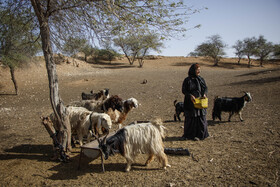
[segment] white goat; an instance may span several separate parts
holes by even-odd
[[[170,167],[166,154],[164,153],[164,149],[162,140],[165,136],[164,131],[164,126],[162,126],[161,120],[156,120],[149,123],[145,123],[129,125],[119,130],[112,136],[107,139],[106,140],[106,136],[101,142],[98,138],[99,143],[99,147],[100,147],[105,159],[108,159],[109,155],[113,155],[115,153],[119,153],[126,158],[127,162],[126,171],[130,171],[132,162],[133,163],[136,156],[141,153],[144,154],[148,154],[149,156],[146,162],[146,166],[153,160],[154,156],[156,156],[164,169],[166,169],[166,167]]]
[[[103,132],[107,132],[112,127],[112,123],[109,115],[108,115],[104,113],[98,113],[89,111],[86,109],[82,107],[78,107],[68,106],[67,109],[69,113],[69,118],[71,126],[71,130],[72,134],[76,132],[79,140],[80,145],[83,145],[83,137],[87,135],[87,142],[89,142],[91,136],[90,129],[94,129],[96,135],[99,135],[99,132],[100,128]],[[57,124],[58,122],[53,112],[50,116],[50,118],[54,125],[55,129],[57,129]]]

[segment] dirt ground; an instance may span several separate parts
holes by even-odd
[[[19,87],[19,95],[15,96],[8,69],[0,68],[0,186],[280,186],[280,117],[279,113],[280,109],[280,64],[268,64],[259,68],[255,61],[252,68],[247,68],[246,61],[242,61],[240,66],[236,65],[236,59],[225,59],[221,62],[219,67],[213,67],[211,61],[198,58],[168,57],[156,60],[146,60],[143,68],[131,66],[124,60],[110,63],[88,64],[81,62],[79,67],[64,64],[57,66],[61,96],[66,105],[72,101],[80,100],[81,92],[88,92],[92,89],[96,91],[105,88],[110,88],[110,95],[118,95],[124,99],[135,97],[141,105],[129,114],[125,124],[138,120],[149,120],[155,117],[159,117],[164,121],[164,125],[167,129],[167,136],[164,141],[165,147],[177,148],[181,147],[189,149],[191,156],[180,156],[168,155],[168,161],[172,167],[165,171],[160,169],[157,160],[153,161],[149,167],[144,166],[146,155],[140,155],[133,166],[131,172],[124,172],[126,161],[121,155],[115,155],[105,161],[106,173],[102,172],[100,159],[93,160],[83,157],[80,171],[78,168],[80,147],[75,148],[71,155],[71,162],[65,163],[51,161],[52,151],[52,141],[40,121],[40,116],[46,116],[52,112],[49,97],[47,74],[44,62],[38,59],[30,65],[16,71],[16,76]],[[179,141],[183,133],[183,122],[173,122],[174,107],[173,100],[183,101],[181,90],[182,83],[190,66],[193,62],[199,62],[202,67],[201,75],[205,78],[209,91],[209,105],[207,117],[210,137],[202,141]],[[243,111],[244,122],[240,122],[238,116],[233,116],[232,122],[227,122],[228,114],[224,113],[221,121],[212,121],[211,116],[214,96],[242,96],[244,90],[251,93],[253,100],[247,104]],[[145,78],[148,84],[141,84]]]

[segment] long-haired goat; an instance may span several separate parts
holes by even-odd
[[[95,135],[99,135],[99,130],[102,130],[103,133],[107,133],[112,126],[112,122],[111,121],[110,116],[104,113],[98,113],[89,111],[86,109],[82,107],[78,107],[68,106],[67,109],[69,113],[69,118],[71,126],[72,135],[76,132],[78,137],[79,143],[81,145],[83,145],[83,137],[87,135],[87,142],[89,142],[91,135],[90,130],[94,129]],[[55,129],[57,129],[57,124],[58,122],[53,112],[50,116],[50,120],[51,120],[53,124]]]
[[[97,93],[95,93],[94,94],[93,89],[89,94],[82,92],[81,96],[82,98],[82,100],[94,100],[96,101],[101,100],[101,101],[106,99],[109,98],[109,89],[103,89],[105,90],[101,90]]]
[[[168,164],[168,160],[166,155],[164,152],[163,141],[161,139],[165,137],[164,130],[164,126],[162,126],[161,120],[156,120],[149,123],[144,123],[129,125],[119,130],[112,136],[106,139],[106,136],[101,142],[98,138],[100,148],[104,156],[105,160],[108,159],[109,155],[114,155],[114,153],[119,153],[127,159],[127,165],[125,171],[130,171],[132,162],[133,163],[136,156],[141,153],[144,154],[148,154],[149,156],[146,162],[146,166],[152,161],[154,156],[156,156],[164,169],[171,166]]]
[[[106,112],[111,118],[112,122],[120,126],[118,127],[121,128],[123,122],[126,118],[129,112],[134,108],[138,108],[138,101],[134,98],[130,98],[126,100],[123,103],[124,108],[123,112],[121,112],[117,110],[113,111],[114,110],[110,109]]]
[[[212,113],[212,117],[214,121],[215,120],[217,116],[221,122],[221,112],[229,112],[229,116],[228,121],[230,121],[233,114],[239,114],[240,121],[244,121],[242,118],[242,109],[245,107],[246,103],[251,101],[252,99],[252,98],[249,92],[245,92],[244,91],[245,95],[241,97],[233,97],[235,98],[228,97],[224,97],[218,98],[217,96],[214,100],[214,105]]]

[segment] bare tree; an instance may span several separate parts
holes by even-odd
[[[150,50],[154,50],[155,51],[160,52],[160,48],[164,47],[163,46],[163,44],[160,40],[160,37],[156,34],[147,34],[139,37],[138,40],[140,44],[140,49],[137,54],[137,58],[139,63],[139,67],[143,67],[145,55],[146,56]]]
[[[248,67],[251,67],[251,58],[256,52],[256,47],[257,45],[256,38],[254,37],[250,38],[246,38],[243,40],[244,46],[243,51],[245,56],[246,55],[248,59]]]
[[[243,52],[244,48],[244,43],[242,41],[238,40],[235,44],[234,46],[233,44],[233,48],[237,51],[235,53],[238,58],[238,65],[240,65],[241,58],[244,56],[244,50]]]
[[[160,48],[164,47],[163,46],[163,43],[161,41],[159,36],[155,33],[149,33],[145,34],[144,31],[138,33],[134,33],[128,36],[124,37],[115,38],[114,41],[115,46],[120,47],[124,53],[130,64],[131,65],[133,65],[134,61],[137,59],[139,63],[139,67],[143,67],[145,55],[146,56],[150,50],[154,50],[155,51],[160,52]]]
[[[133,65],[135,60],[136,60],[137,56],[138,53],[140,49],[141,49],[140,44],[136,36],[134,34],[129,36],[124,37],[122,36],[114,39],[114,43],[117,47],[121,48],[121,49],[125,56],[128,60],[130,65]]]
[[[24,1],[14,2],[9,1],[2,4],[0,4],[0,57],[3,65],[9,68],[12,81],[14,85],[16,96],[19,91],[17,81],[16,82],[15,69],[23,63],[27,63],[28,59],[36,54],[40,50],[39,35],[36,31],[35,26],[30,20],[32,20],[33,15]],[[15,11],[19,9],[22,11]]]
[[[264,37],[265,36],[260,35],[256,42],[257,42],[256,47],[256,51],[255,56],[259,58],[260,62],[260,66],[262,67],[263,66],[263,62],[268,58],[269,54],[273,52],[273,46],[272,42],[268,42]]]
[[[226,44],[222,41],[221,36],[217,35],[214,35],[207,38],[209,39],[205,42],[197,46],[195,50],[195,54],[196,54],[199,56],[204,56],[212,58],[214,61],[214,66],[218,66],[218,64],[222,56],[225,55],[224,49],[226,46]]]

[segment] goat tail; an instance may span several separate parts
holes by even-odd
[[[174,102],[174,106],[176,106],[177,100],[174,100],[173,104]]]
[[[167,128],[162,125],[163,123],[161,118],[154,118],[156,119],[152,120],[151,124],[152,122],[152,126],[153,124],[158,129],[162,138],[165,138],[165,129]]]

